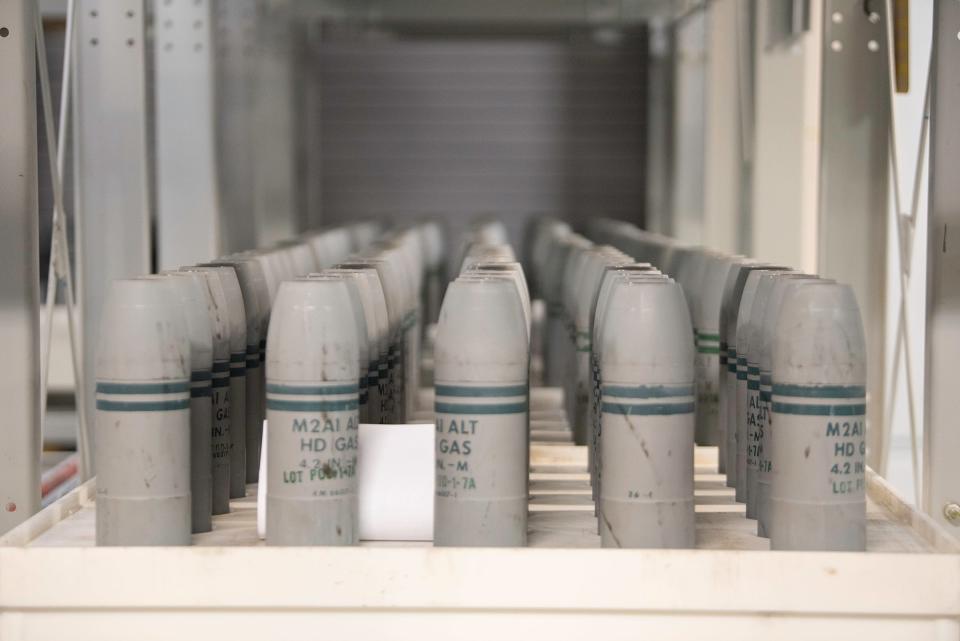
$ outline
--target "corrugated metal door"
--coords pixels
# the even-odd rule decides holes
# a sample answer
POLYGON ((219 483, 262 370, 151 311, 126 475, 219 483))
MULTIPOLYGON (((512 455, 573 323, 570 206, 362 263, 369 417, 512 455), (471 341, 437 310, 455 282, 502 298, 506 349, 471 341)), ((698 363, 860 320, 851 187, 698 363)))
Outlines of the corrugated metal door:
POLYGON ((493 213, 510 222, 513 234, 519 234, 527 216, 538 212, 573 218, 608 215, 641 221, 643 204, 644 94, 643 72, 646 43, 642 31, 625 34, 576 34, 497 37, 450 37, 409 33, 386 36, 325 34, 319 55, 321 122, 322 221, 329 224, 364 216, 414 218, 442 213, 454 234, 473 215, 493 213))

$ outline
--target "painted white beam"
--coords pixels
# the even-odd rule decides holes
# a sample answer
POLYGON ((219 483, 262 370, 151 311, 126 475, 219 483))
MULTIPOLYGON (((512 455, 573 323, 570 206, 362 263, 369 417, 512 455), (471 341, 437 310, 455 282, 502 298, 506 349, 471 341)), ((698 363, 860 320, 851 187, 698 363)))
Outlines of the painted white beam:
MULTIPOLYGON (((220 205, 216 159, 214 107, 215 99, 212 0, 169 0, 154 4, 154 47, 155 75, 154 82, 158 264, 162 270, 208 260, 220 254, 220 205)), ((242 156, 250 150, 234 150, 242 156)))
POLYGON ((39 344, 39 278, 37 164, 36 57, 33 1, 25 0, 4 0, 0 5, 0 87, 4 87, 0 107, 0 256, 4 257, 0 273, 0 340, 3 346, 3 366, 0 370, 0 405, 3 409, 3 421, 0 427, 0 534, 33 515, 40 507, 39 344))
MULTIPOLYGON (((101 311, 112 279, 141 275, 150 271, 150 213, 147 120, 148 110, 145 61, 145 0, 79 0, 75 26, 74 139, 78 296, 81 312, 83 375, 82 390, 86 397, 86 420, 91 432, 91 449, 95 423, 95 367, 101 311)), ((95 472, 86 468, 82 473, 86 479, 95 472)))

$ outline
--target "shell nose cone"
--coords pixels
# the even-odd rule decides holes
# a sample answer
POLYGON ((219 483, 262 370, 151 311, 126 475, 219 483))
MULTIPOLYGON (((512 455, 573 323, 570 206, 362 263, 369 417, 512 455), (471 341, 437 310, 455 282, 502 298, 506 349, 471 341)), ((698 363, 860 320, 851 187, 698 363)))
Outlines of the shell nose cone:
POLYGON ((286 281, 281 284, 273 308, 268 336, 266 375, 268 379, 279 381, 355 381, 358 377, 359 346, 350 297, 346 285, 340 277, 328 276, 286 281))
POLYGON ((515 262, 491 263, 478 263, 465 273, 471 275, 484 275, 508 277, 512 279, 516 286, 522 302, 527 328, 529 333, 532 316, 530 295, 522 264, 515 262))
POLYGON ((775 382, 820 385, 864 384, 866 377, 866 347, 861 315, 852 287, 844 284, 820 281, 789 289, 779 311, 773 345, 773 369, 775 382))
POLYGON ((691 326, 687 306, 680 286, 675 282, 664 280, 623 280, 614 285, 603 320, 602 336, 603 374, 605 380, 614 381, 622 380, 638 383, 671 383, 692 382, 694 375, 694 351, 691 326))
POLYGON ((191 369, 196 370, 211 370, 213 357, 213 340, 210 319, 207 312, 207 303, 199 275, 182 272, 173 272, 164 276, 154 276, 164 280, 173 294, 185 322, 191 351, 191 369))
POLYGON ((177 300, 168 283, 161 279, 122 279, 112 282, 105 305, 100 330, 96 367, 97 379, 143 381, 188 379, 190 370, 190 350, 186 325, 177 300))
POLYGON ((441 308, 435 351, 436 380, 476 381, 483 382, 502 380, 525 380, 528 372, 529 354, 524 313, 520 296, 514 283, 510 279, 474 277, 455 281, 449 286, 441 308))
POLYGON ((230 336, 230 348, 233 353, 245 352, 247 341, 247 316, 242 293, 235 270, 231 267, 203 265, 195 268, 184 268, 188 270, 210 271, 215 274, 220 283, 226 304, 226 313, 230 336))

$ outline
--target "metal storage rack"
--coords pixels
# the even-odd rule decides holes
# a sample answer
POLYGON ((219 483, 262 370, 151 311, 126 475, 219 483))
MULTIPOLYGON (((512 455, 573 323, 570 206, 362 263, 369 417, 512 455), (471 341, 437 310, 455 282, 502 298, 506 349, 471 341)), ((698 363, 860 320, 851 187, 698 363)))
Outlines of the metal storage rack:
MULTIPOLYGON (((923 477, 918 511, 907 504, 876 474, 869 475, 869 551, 863 555, 766 552, 715 473, 711 450, 697 450, 698 551, 597 551, 581 450, 569 444, 553 390, 537 389, 531 501, 532 550, 452 550, 386 545, 346 550, 260 549, 252 535, 250 504, 242 502, 192 549, 90 549, 95 478, 38 514, 40 322, 38 317, 36 36, 32 0, 0 1, 0 161, 0 254, 6 258, 0 289, 5 365, 0 392, 7 422, 0 434, 1 533, 0 546, 0 639, 79 639, 200 637, 273 638, 280 631, 306 638, 343 634, 400 638, 526 636, 629 638, 739 638, 759 632, 778 638, 956 639, 960 634, 960 551, 954 531, 960 520, 953 370, 960 356, 955 277, 960 258, 951 230, 960 216, 960 181, 954 180, 960 133, 953 120, 960 101, 960 2, 934 0, 929 100, 929 202, 926 280, 912 285, 926 290, 923 390, 923 477)), ((892 146, 890 12, 897 0, 796 0, 752 5, 734 0, 433 0, 427 1, 275 0, 76 0, 73 15, 72 144, 80 341, 89 399, 100 302, 109 279, 149 271, 153 218, 157 218, 160 260, 183 261, 273 240, 324 221, 322 186, 297 182, 294 167, 319 168, 318 125, 308 112, 323 96, 314 74, 316 45, 327 22, 358 29, 401 24, 584 28, 603 39, 608 29, 642 25, 648 36, 646 223, 687 239, 794 264, 854 283, 867 316, 871 362, 883 364, 900 336, 884 323, 886 256, 897 253, 908 263, 917 202, 905 197, 890 221, 887 150, 892 146), (202 154, 183 141, 202 143, 202 154)), ((889 451, 891 376, 876 365, 871 383, 871 465, 883 472, 889 451)))

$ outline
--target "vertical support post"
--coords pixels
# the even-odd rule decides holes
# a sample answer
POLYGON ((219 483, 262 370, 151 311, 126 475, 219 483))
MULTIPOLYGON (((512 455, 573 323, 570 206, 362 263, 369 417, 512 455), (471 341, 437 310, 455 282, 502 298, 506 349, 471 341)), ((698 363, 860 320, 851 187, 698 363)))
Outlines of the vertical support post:
POLYGON ((252 248, 257 245, 257 227, 254 205, 254 178, 256 148, 254 144, 255 121, 254 103, 255 97, 256 33, 257 5, 255 0, 212 0, 214 4, 216 58, 214 64, 216 92, 215 100, 218 176, 221 207, 220 234, 223 252, 229 253, 252 248))
POLYGON ((704 218, 704 153, 705 137, 707 52, 706 44, 709 15, 704 7, 682 17, 675 25, 675 44, 673 132, 674 136, 672 212, 672 235, 681 240, 694 243, 702 242, 704 218))
POLYGON ((293 9, 291 0, 258 0, 258 11, 255 52, 257 73, 254 111, 255 125, 253 134, 254 166, 254 202, 258 244, 264 244, 291 237, 299 231, 297 208, 295 160, 295 81, 293 67, 293 9))
POLYGON ((646 155, 647 181, 645 209, 646 213, 645 228, 662 233, 670 233, 670 214, 672 210, 673 154, 673 72, 675 56, 674 30, 669 23, 659 20, 650 22, 647 82, 646 91, 647 98, 646 121, 648 131, 646 155))
POLYGON ((36 58, 34 17, 35 3, 31 0, 6 0, 0 3, 0 126, 0 252, 3 257, 3 269, 0 273, 0 339, 3 345, 3 367, 0 371, 0 405, 3 409, 3 423, 0 429, 0 534, 30 517, 40 507, 39 344, 39 284, 36 85, 36 58))
POLYGON ((322 224, 322 176, 320 147, 321 143, 321 105, 320 66, 317 59, 321 32, 320 25, 316 23, 296 34, 295 59, 297 78, 296 94, 297 116, 297 135, 298 207, 301 228, 316 228, 322 224))
POLYGON ((960 466, 956 461, 960 449, 960 430, 957 423, 957 365, 960 361, 960 182, 957 178, 957 167, 960 162, 960 128, 957 123, 960 104, 960 7, 959 0, 937 0, 934 7, 931 77, 930 148, 926 348, 923 471, 923 509, 940 522, 958 526, 957 511, 949 506, 960 504, 960 466))
MULTIPOLYGON (((220 253, 220 207, 217 178, 214 111, 214 60, 211 0, 173 0, 155 3, 154 35, 157 228, 157 248, 159 268, 166 269, 211 259, 220 253)), ((249 152, 245 150, 237 155, 244 156, 249 152)))
POLYGON ((738 0, 718 0, 708 5, 707 62, 705 101, 704 178, 704 200, 703 243, 713 248, 733 253, 740 250, 749 231, 745 226, 749 221, 744 188, 746 179, 744 116, 748 100, 752 104, 752 93, 746 85, 750 79, 742 77, 744 69, 749 69, 748 65, 741 65, 741 53, 750 53, 749 32, 742 27, 747 23, 742 14, 749 8, 749 4, 738 0))
POLYGON ((822 2, 811 5, 813 16, 809 32, 794 35, 776 27, 778 11, 782 11, 784 3, 761 1, 755 3, 753 47, 755 63, 752 74, 753 112, 745 114, 750 134, 743 143, 752 147, 744 180, 750 191, 750 203, 747 208, 751 214, 748 230, 751 239, 742 245, 755 258, 791 265, 804 270, 815 271, 817 267, 818 186, 821 156, 820 149, 821 86, 823 29, 819 18, 823 10, 822 2))
POLYGON ((856 292, 865 326, 868 354, 867 408, 868 426, 868 464, 877 469, 881 453, 884 413, 884 371, 886 262, 887 250, 890 107, 885 1, 829 0, 824 6, 823 27, 818 239, 819 273, 851 284, 856 292))
MULTIPOLYGON (((150 206, 147 123, 148 113, 145 67, 145 0, 79 0, 76 18, 74 104, 75 140, 75 187, 77 226, 78 299, 81 309, 83 388, 87 403, 87 423, 91 436, 88 446, 93 451, 95 429, 95 371, 98 335, 103 303, 112 280, 147 273, 150 269, 150 206)), ((92 476, 95 470, 83 469, 83 479, 92 476)))

